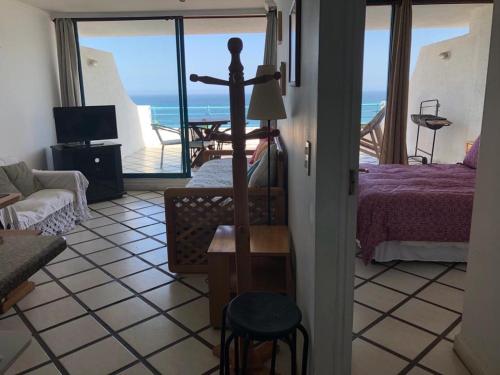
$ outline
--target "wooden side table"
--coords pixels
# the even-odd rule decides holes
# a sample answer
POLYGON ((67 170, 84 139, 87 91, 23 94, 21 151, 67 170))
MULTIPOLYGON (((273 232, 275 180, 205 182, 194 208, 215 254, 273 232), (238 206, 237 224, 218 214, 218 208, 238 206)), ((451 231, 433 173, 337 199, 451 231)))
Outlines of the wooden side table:
MULTIPOLYGON (((252 260, 252 289, 256 291, 271 291, 286 294, 294 298, 294 288, 290 248, 289 231, 287 226, 250 226, 250 248, 252 260)), ((208 269, 210 309, 210 321, 212 326, 220 328, 223 308, 236 295, 235 250, 234 240, 235 236, 234 226, 219 226, 215 234, 208 251, 208 269)))
POLYGON ((17 193, 11 193, 4 197, 0 198, 0 209, 8 206, 15 203, 21 199, 21 194, 17 193))

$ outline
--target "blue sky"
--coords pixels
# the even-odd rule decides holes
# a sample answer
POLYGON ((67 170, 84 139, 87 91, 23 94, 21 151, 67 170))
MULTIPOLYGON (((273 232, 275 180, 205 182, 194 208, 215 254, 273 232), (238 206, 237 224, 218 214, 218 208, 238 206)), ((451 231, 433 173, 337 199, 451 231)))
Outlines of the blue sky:
MULTIPOLYGON (((388 30, 375 30, 365 32, 364 68, 363 77, 363 91, 385 91, 387 82, 387 75, 389 55, 389 40, 390 36, 388 30)), ((428 28, 424 29, 421 28, 412 30, 412 46, 410 74, 413 72, 418 56, 418 52, 423 46, 462 35, 468 33, 468 28, 428 28)))
MULTIPOLYGON (((177 71, 175 37, 171 36, 152 36, 148 37, 106 37, 80 38, 80 45, 111 52, 113 53, 123 82, 130 95, 167 94, 177 94, 177 71)), ((245 68, 246 77, 254 76, 258 65, 263 63, 264 33, 247 33, 239 35, 225 35, 221 34, 201 35, 185 35, 186 75, 193 73, 201 75, 210 75, 226 79, 228 75, 227 69, 230 61, 230 55, 226 46, 229 37, 236 36, 243 40, 244 46, 241 57, 245 68)), ((188 81, 188 94, 226 93, 228 88, 205 85, 188 81)))
MULTIPOLYGON (((80 38, 80 45, 108 51, 113 53, 123 82, 127 91, 131 95, 177 94, 177 72, 175 38, 171 36, 151 36, 149 37, 108 37, 80 38)), ((227 68, 230 58, 226 45, 228 37, 237 36, 243 39, 244 45, 242 60, 245 66, 246 77, 254 76, 258 64, 263 63, 264 33, 247 33, 239 35, 212 34, 208 35, 185 35, 185 41, 187 74, 196 73, 202 75, 210 75, 223 78, 227 77, 227 68)), ((389 31, 366 31, 363 83, 363 91, 386 91, 387 69, 389 49, 389 31)), ((469 30, 464 28, 454 28, 450 29, 414 29, 412 37, 412 47, 411 66, 412 72, 418 55, 418 50, 425 45, 465 34, 469 30)), ((227 88, 188 82, 188 94, 196 94, 227 93, 227 88)))

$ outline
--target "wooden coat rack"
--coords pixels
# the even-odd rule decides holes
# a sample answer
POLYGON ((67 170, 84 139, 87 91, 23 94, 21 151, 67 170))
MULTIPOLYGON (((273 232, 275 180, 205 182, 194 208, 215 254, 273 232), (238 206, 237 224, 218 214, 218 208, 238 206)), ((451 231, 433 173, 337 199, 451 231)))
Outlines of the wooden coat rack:
POLYGON ((239 294, 250 291, 252 287, 249 223, 248 194, 246 146, 247 139, 267 138, 270 131, 272 136, 277 136, 279 131, 266 128, 257 129, 247 134, 245 130, 246 126, 245 115, 245 94, 244 87, 248 85, 262 84, 274 79, 279 80, 281 76, 279 72, 273 74, 256 77, 246 81, 244 79, 244 68, 241 62, 240 55, 243 48, 242 40, 238 38, 231 38, 228 42, 228 49, 231 54, 231 62, 229 66, 229 81, 206 76, 190 75, 190 80, 194 82, 201 82, 207 84, 229 86, 230 104, 231 135, 223 134, 214 134, 213 139, 228 140, 232 142, 233 153, 232 164, 234 201, 234 215, 236 258, 237 293, 239 294))

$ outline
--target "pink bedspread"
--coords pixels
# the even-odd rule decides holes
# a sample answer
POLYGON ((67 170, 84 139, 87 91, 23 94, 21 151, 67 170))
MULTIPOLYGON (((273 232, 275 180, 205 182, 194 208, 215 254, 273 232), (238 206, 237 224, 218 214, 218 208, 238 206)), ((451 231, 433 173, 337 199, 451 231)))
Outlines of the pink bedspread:
POLYGON ((360 167, 368 169, 370 173, 360 173, 358 211, 357 235, 361 245, 365 261, 371 260, 375 247, 385 241, 424 241, 447 242, 469 242, 475 180, 475 170, 459 164, 454 165, 424 165, 413 166, 391 165, 364 165, 360 167))

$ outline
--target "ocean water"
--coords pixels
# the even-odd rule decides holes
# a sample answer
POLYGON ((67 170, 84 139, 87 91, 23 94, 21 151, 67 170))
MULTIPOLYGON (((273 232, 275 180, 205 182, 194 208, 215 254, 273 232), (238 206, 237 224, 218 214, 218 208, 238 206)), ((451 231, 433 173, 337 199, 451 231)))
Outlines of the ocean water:
MULTIPOLYGON (((229 98, 227 95, 214 94, 212 95, 197 95, 188 95, 188 116, 190 120, 230 119, 229 98)), ((135 104, 140 105, 151 105, 152 117, 153 122, 172 127, 179 127, 179 103, 177 95, 132 95, 131 97, 135 104)), ((362 104, 361 123, 367 123, 378 111, 382 102, 385 101, 385 92, 381 91, 364 91, 362 97, 362 104)), ((255 127, 259 126, 259 121, 253 120, 247 120, 249 127, 255 127)), ((250 95, 246 95, 246 101, 247 111, 250 100, 250 95)))

